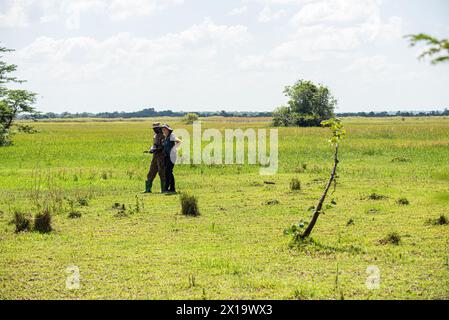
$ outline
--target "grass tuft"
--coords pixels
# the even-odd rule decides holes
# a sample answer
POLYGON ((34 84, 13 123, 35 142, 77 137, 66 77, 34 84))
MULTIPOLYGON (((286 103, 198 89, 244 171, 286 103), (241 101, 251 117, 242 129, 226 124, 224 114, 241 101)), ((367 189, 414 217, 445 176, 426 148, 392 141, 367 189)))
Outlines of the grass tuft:
POLYGON ((394 232, 390 233, 384 238, 379 241, 381 244, 386 244, 399 245, 401 241, 401 237, 398 233, 394 232))
POLYGON ((301 184, 299 180, 300 179, 294 178, 290 181, 290 190, 293 191, 300 191, 301 189, 301 184))
POLYGON ((275 205, 281 204, 280 203, 278 200, 274 199, 272 200, 266 201, 265 204, 270 206, 275 205))
POLYGON ((29 216, 29 215, 26 214, 21 212, 16 211, 14 215, 14 223, 16 228, 15 231, 17 233, 27 231, 29 231, 31 224, 31 220, 29 216))
POLYGON ((51 221, 52 219, 50 212, 48 209, 44 209, 43 211, 35 215, 34 224, 34 228, 33 226, 34 231, 37 231, 41 233, 48 233, 52 231, 51 221))
POLYGON ((70 211, 68 215, 68 218, 72 219, 81 218, 82 215, 81 212, 77 211, 70 211))
POLYGON ((84 197, 79 197, 77 200, 78 204, 81 206, 89 206, 89 202, 88 198, 84 197))
POLYGON ((396 157, 394 158, 390 161, 394 163, 396 162, 403 163, 410 162, 410 159, 409 158, 401 157, 396 157))
POLYGON ((406 198, 400 198, 395 202, 399 205, 409 205, 410 203, 408 199, 406 198))
POLYGON ((198 207, 198 203, 197 198, 193 195, 191 195, 184 193, 180 196, 181 207, 181 211, 183 215, 192 216, 196 216, 200 215, 200 213, 198 207))
POLYGON ((382 200, 387 199, 387 196, 375 193, 371 193, 368 197, 369 200, 382 200))
POLYGON ((449 219, 443 214, 439 217, 435 219, 429 219, 427 222, 427 224, 434 225, 449 225, 449 219))

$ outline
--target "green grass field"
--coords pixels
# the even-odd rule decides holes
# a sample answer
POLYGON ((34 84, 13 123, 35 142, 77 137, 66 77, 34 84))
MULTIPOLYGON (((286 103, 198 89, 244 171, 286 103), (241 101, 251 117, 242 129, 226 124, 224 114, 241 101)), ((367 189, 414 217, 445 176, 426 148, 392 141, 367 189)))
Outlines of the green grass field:
MULTIPOLYGON (((283 234, 284 229, 302 219, 309 219, 311 214, 307 209, 317 203, 332 166, 332 148, 327 142, 329 130, 325 128, 279 128, 279 173, 270 177, 259 176, 259 166, 241 165, 182 165, 175 167, 178 190, 198 196, 201 215, 197 218, 181 216, 179 197, 157 194, 143 195, 144 182, 150 157, 141 153, 151 144, 150 124, 155 120, 103 122, 36 122, 37 134, 15 136, 15 146, 0 148, 0 299, 335 299, 449 299, 449 225, 431 225, 427 220, 449 215, 449 118, 342 119, 349 134, 341 147, 338 188, 329 198, 338 203, 321 216, 312 234, 315 243, 298 248, 289 246, 292 237, 283 234), (16 233, 12 220, 15 211, 34 213, 47 205, 53 213, 53 231, 47 235, 34 232, 16 233), (80 289, 66 289, 67 266, 77 266, 80 271, 80 289), (376 266, 380 272, 380 289, 367 289, 368 266, 376 266), (393 231, 402 237, 399 245, 381 243, 393 231), (299 178, 303 190, 297 192, 289 191, 291 178, 299 178), (81 218, 69 219, 70 201, 77 203, 74 209, 82 214, 81 218), (134 210, 121 213, 113 207, 116 202, 134 210), (385 197, 378 200, 369 199, 372 192, 385 197), (407 198, 409 205, 397 204, 399 198, 407 198), (264 180, 274 181, 274 185, 264 184, 264 180), (82 207, 77 200, 87 201, 82 207), (279 204, 266 204, 275 199, 279 204)), ((203 120, 203 128, 269 128, 269 119, 236 122, 223 118, 203 120)), ((169 120, 172 127, 192 129, 188 126, 169 120)))

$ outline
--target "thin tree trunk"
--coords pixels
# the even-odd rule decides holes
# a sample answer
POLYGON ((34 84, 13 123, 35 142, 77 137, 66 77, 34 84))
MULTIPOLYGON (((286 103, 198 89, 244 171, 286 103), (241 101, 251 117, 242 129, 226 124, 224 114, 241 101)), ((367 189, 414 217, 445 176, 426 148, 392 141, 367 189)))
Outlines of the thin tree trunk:
POLYGON ((316 223, 320 214, 321 214, 321 210, 325 200, 328 192, 332 183, 335 179, 336 172, 339 161, 338 158, 338 144, 336 144, 334 158, 334 165, 332 170, 331 175, 324 191, 322 195, 314 212, 312 219, 303 234, 301 234, 300 238, 303 239, 307 238, 310 234, 316 223))

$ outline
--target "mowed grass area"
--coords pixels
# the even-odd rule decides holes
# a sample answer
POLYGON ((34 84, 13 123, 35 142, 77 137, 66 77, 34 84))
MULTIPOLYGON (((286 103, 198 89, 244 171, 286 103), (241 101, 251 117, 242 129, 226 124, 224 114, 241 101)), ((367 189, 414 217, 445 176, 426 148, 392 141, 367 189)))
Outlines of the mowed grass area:
MULTIPOLYGON (((332 165, 332 147, 327 143, 329 128, 279 128, 279 173, 271 177, 259 176, 259 166, 239 165, 182 165, 175 167, 178 190, 197 195, 201 216, 195 218, 181 216, 179 197, 157 194, 141 195, 150 157, 141 153, 152 144, 150 124, 158 119, 146 119, 141 121, 36 123, 37 135, 16 135, 14 147, 0 148, 0 299, 317 299, 449 299, 449 226, 428 225, 427 220, 449 215, 449 118, 435 118, 343 119, 349 135, 341 148, 339 181, 336 193, 329 196, 338 203, 321 216, 312 234, 316 243, 300 248, 290 248, 290 237, 283 234, 284 229, 302 219, 309 219, 312 213, 306 209, 315 204, 323 189, 332 165), (39 206, 49 206, 53 212, 53 232, 47 235, 34 232, 15 233, 11 221, 15 211, 35 213, 39 206), (67 266, 77 266, 80 271, 80 289, 66 289, 67 266), (370 290, 366 285, 369 265, 380 269, 380 289, 370 290), (82 213, 81 218, 69 219, 68 213, 71 209, 68 200, 86 202, 84 206, 77 204, 74 209, 82 213), (401 236, 399 245, 380 243, 392 231, 401 236), (293 192, 288 188, 292 177, 301 180, 302 191, 293 192), (118 202, 134 210, 121 213, 112 207, 118 202), (398 198, 407 198, 409 205, 397 204, 398 198), (378 200, 368 198, 373 192, 384 197, 378 200), (263 184, 268 180, 276 184, 263 184)), ((203 128, 270 128, 268 119, 235 122, 223 118, 203 119, 203 128)), ((192 128, 171 119, 169 123, 176 128, 192 128)))

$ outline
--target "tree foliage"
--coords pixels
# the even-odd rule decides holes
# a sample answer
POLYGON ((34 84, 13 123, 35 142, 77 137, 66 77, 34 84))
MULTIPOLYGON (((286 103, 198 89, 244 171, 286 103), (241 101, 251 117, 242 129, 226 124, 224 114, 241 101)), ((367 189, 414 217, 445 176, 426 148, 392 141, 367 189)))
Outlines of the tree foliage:
POLYGON ((183 122, 187 124, 193 124, 194 122, 199 120, 199 116, 195 113, 187 113, 182 119, 183 122))
POLYGON ((297 81, 294 85, 285 87, 284 92, 285 95, 290 98, 288 104, 291 111, 300 114, 300 115, 315 116, 327 119, 333 116, 336 100, 330 92, 329 88, 320 84, 317 85, 310 81, 302 80, 303 79, 297 81))
POLYGON ((313 82, 301 79, 291 86, 286 86, 283 93, 289 98, 288 105, 279 107, 273 114, 273 124, 276 126, 319 126, 323 120, 329 119, 334 115, 334 111, 337 101, 331 93, 328 87, 321 84, 314 84, 313 82))
POLYGON ((427 34, 422 33, 418 34, 411 34, 404 37, 408 38, 412 47, 416 46, 419 43, 424 43, 426 47, 422 53, 419 55, 419 59, 430 58, 432 64, 437 64, 449 61, 449 39, 444 39, 438 40, 438 39, 427 34))
MULTIPOLYGON (((11 75, 11 73, 16 72, 17 66, 13 64, 9 64, 1 60, 4 56, 0 55, 0 146, 8 145, 11 144, 12 126, 19 115, 24 113, 29 114, 33 114, 36 112, 33 106, 36 100, 36 94, 26 90, 16 89, 8 89, 6 84, 13 83, 20 83, 25 82, 11 75)), ((2 47, 0 47, 0 53, 5 53, 13 51, 13 50, 2 47)))

